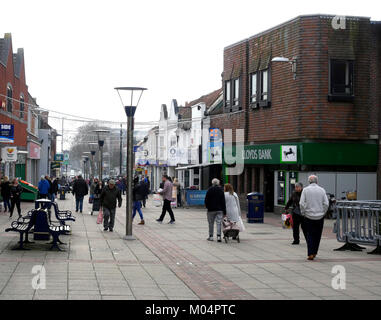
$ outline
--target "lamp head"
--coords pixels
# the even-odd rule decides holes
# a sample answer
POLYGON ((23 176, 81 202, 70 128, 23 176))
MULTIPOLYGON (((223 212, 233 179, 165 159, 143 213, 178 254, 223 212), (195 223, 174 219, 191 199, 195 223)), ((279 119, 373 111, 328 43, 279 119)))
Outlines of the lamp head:
POLYGON ((146 88, 138 87, 116 87, 115 90, 117 90, 120 99, 123 107, 124 107, 127 117, 133 117, 140 101, 142 95, 145 90, 147 90, 146 88))

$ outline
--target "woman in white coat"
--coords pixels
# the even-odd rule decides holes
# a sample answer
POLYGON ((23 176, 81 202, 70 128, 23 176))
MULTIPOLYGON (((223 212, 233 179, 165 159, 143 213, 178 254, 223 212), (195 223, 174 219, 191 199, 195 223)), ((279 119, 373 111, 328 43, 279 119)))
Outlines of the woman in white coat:
POLYGON ((228 220, 232 222, 236 222, 241 232, 244 231, 244 227, 241 216, 241 212, 239 199, 237 195, 234 191, 233 186, 230 184, 225 184, 224 187, 224 191, 226 207, 226 216, 228 220))

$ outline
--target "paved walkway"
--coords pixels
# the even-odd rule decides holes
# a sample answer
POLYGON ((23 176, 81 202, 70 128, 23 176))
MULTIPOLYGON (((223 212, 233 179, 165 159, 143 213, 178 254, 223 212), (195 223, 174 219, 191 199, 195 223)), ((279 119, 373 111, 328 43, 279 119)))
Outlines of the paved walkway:
MULTIPOLYGON (((48 245, 43 241, 30 245, 31 251, 12 251, 18 240, 18 234, 4 232, 11 222, 8 216, 0 212, 0 299, 190 299, 381 299, 381 256, 369 256, 364 252, 333 252, 339 245, 332 232, 332 221, 327 221, 318 258, 312 262, 306 260, 306 246, 304 241, 298 246, 291 246, 292 237, 291 230, 282 230, 279 218, 272 214, 266 214, 264 224, 246 225, 247 229, 241 236, 241 243, 232 242, 228 244, 207 241, 207 223, 204 209, 175 209, 176 225, 156 224, 160 209, 152 206, 149 200, 148 207, 144 210, 146 226, 138 226, 139 218, 134 223, 134 233, 138 240, 123 241, 125 213, 125 206, 117 210, 117 220, 114 232, 103 232, 103 227, 96 224, 96 216, 90 216, 87 203, 83 214, 77 213, 72 235, 60 237, 68 244, 65 252, 47 251, 48 245), (346 271, 346 290, 334 290, 331 285, 333 276, 332 269, 334 265, 343 265, 346 271), (46 272, 46 289, 33 290, 31 283, 33 277, 32 268, 36 265, 44 265, 46 272)), ((74 200, 69 196, 68 200, 58 201, 60 208, 73 210, 74 200)), ((34 206, 30 203, 22 203, 23 212, 34 206)))

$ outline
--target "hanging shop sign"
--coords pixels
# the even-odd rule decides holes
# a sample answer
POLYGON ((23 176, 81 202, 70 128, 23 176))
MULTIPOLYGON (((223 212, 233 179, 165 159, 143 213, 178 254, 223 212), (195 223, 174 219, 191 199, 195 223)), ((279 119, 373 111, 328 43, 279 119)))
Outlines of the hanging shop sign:
POLYGON ((12 124, 0 124, 0 142, 3 143, 14 143, 14 125, 12 124))
POLYGON ((65 161, 64 160, 64 154, 55 154, 54 157, 54 161, 59 162, 65 161))
POLYGON ((17 148, 15 147, 5 147, 3 148, 2 149, 2 154, 1 152, 2 161, 7 162, 13 162, 17 161, 17 157, 18 153, 17 152, 17 148))

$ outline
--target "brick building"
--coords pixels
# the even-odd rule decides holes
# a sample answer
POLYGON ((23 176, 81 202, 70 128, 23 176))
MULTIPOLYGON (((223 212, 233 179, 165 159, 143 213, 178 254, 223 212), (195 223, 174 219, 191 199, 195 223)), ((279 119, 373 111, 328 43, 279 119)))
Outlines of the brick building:
MULTIPOLYGON (((381 197, 381 180, 377 171, 379 167, 379 150, 381 89, 381 23, 362 17, 346 17, 344 28, 339 29, 332 23, 335 16, 310 15, 299 17, 256 35, 224 48, 224 69, 222 75, 222 84, 224 95, 223 115, 211 116, 211 127, 226 129, 244 129, 244 149, 241 154, 246 168, 241 175, 227 177, 242 198, 249 192, 259 191, 264 193, 266 210, 272 211, 284 205, 291 192, 296 181, 306 182, 309 173, 318 173, 321 185, 341 199, 344 191, 357 190, 358 199, 381 197)), ((233 132, 233 142, 237 138, 233 132)))

